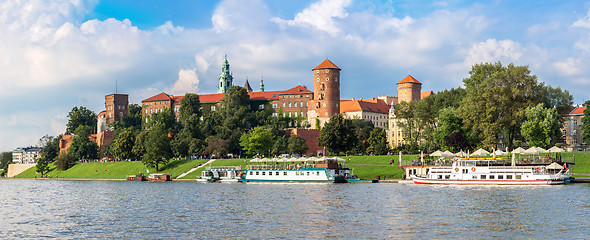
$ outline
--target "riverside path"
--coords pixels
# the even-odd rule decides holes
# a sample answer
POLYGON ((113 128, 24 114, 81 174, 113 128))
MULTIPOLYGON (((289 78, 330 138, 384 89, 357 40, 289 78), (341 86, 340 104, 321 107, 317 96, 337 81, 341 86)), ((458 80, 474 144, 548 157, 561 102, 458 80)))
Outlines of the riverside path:
POLYGON ((196 170, 207 165, 208 164, 210 164, 216 160, 217 159, 212 159, 203 164, 194 168, 193 168, 186 172, 181 174, 174 179, 179 179, 196 170))

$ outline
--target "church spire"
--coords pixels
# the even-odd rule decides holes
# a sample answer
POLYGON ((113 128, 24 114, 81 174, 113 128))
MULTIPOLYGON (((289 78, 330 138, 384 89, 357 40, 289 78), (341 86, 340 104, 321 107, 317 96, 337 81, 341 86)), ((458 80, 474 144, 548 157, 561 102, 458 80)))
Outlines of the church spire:
POLYGON ((222 66, 221 72, 219 76, 219 82, 217 90, 217 93, 225 93, 233 84, 233 77, 231 72, 230 71, 230 67, 229 63, 227 59, 227 55, 225 55, 225 58, 223 63, 222 66))
POLYGON ((253 90, 250 86, 249 81, 248 83, 248 79, 246 76, 246 79, 244 87, 247 91, 248 92, 253 92, 253 90))
POLYGON ((263 76, 261 74, 260 87, 259 91, 261 92, 264 92, 265 91, 264 86, 263 80, 263 76))

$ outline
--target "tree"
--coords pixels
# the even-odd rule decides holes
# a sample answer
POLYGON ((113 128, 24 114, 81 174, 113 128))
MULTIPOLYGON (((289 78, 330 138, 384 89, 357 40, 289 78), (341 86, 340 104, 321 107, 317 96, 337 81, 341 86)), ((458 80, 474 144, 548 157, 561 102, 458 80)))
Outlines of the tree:
POLYGON ((586 108, 583 112, 583 116, 581 120, 582 123, 581 128, 582 139, 584 143, 590 143, 590 99, 583 104, 586 108))
POLYGON ((452 147, 447 144, 446 138, 452 134, 456 132, 462 132, 462 128, 463 124, 462 120, 457 116, 457 110, 451 107, 449 107, 440 110, 438 114, 438 119, 437 117, 439 123, 437 128, 434 133, 434 139, 439 146, 443 147, 452 147))
POLYGON ((355 132, 357 137, 357 141, 355 142, 351 151, 353 153, 365 153, 368 146, 367 141, 373 129, 375 128, 373 124, 362 119, 350 119, 350 121, 354 128, 354 132, 355 132))
POLYGON ((47 135, 45 135, 39 140, 41 149, 42 147, 41 153, 42 157, 45 157, 48 161, 52 162, 58 155, 60 150, 59 145, 59 143, 62 137, 62 135, 55 137, 47 135))
POLYGON ((248 93, 244 88, 237 86, 232 86, 225 94, 223 98, 220 102, 220 105, 218 113, 221 119, 221 127, 218 132, 217 137, 228 141, 230 152, 235 153, 239 152, 240 148, 240 136, 251 127, 250 121, 250 117, 248 113, 248 107, 250 102, 248 93))
POLYGON ((94 131, 97 125, 97 114, 82 106, 80 107, 75 107, 69 112, 68 117, 68 121, 66 125, 66 133, 71 134, 80 126, 90 126, 94 131))
POLYGON ((128 159, 133 157, 133 152, 132 152, 136 139, 135 141, 135 136, 133 132, 128 130, 129 131, 124 131, 118 134, 117 138, 113 141, 111 146, 110 147, 114 156, 118 160, 128 159))
POLYGON ((215 155, 218 158, 225 155, 229 152, 229 146, 228 141, 219 138, 214 136, 210 136, 207 140, 207 146, 203 152, 203 154, 211 156, 211 155, 215 155))
POLYGON ((468 149, 470 145, 469 144, 468 140, 463 136, 462 132, 458 131, 455 131, 449 135, 444 138, 445 142, 445 145, 451 149, 452 151, 456 151, 459 149, 468 149))
POLYGON ((263 126, 259 126, 252 129, 247 133, 243 134, 240 138, 240 144, 247 154, 259 154, 263 155, 270 152, 273 146, 272 137, 271 133, 263 126))
POLYGON ((140 105, 134 104, 129 104, 128 109, 128 113, 127 117, 122 118, 118 121, 115 121, 109 124, 110 127, 114 129, 115 132, 132 131, 137 133, 137 132, 141 131, 142 119, 142 109, 140 105))
POLYGON ((565 115, 571 111, 571 107, 573 103, 573 97, 568 90, 562 90, 560 87, 554 88, 548 85, 544 88, 545 92, 543 95, 545 98, 544 102, 545 104, 545 108, 555 108, 560 115, 565 115))
POLYGON ((201 117, 202 116, 202 112, 199 98, 198 94, 188 93, 187 92, 180 102, 181 105, 179 111, 179 117, 180 121, 184 124, 188 119, 194 115, 196 115, 197 119, 201 117))
POLYGON ((88 139, 88 137, 74 136, 72 139, 72 143, 67 150, 68 156, 77 160, 84 159, 96 159, 98 156, 98 147, 97 143, 88 139))
POLYGON ((368 139, 368 145, 367 151, 368 153, 372 153, 376 155, 382 155, 387 154, 388 150, 388 146, 385 132, 383 129, 376 127, 371 131, 370 136, 368 139))
POLYGON ((45 157, 41 157, 37 159, 36 170, 37 173, 40 173, 41 176, 43 176, 47 173, 49 172, 49 166, 48 166, 51 161, 45 157))
POLYGON ((172 154, 170 140, 168 136, 169 132, 165 123, 161 122, 152 125, 146 132, 146 136, 144 140, 145 152, 142 158, 142 162, 147 166, 156 168, 156 171, 159 171, 159 166, 167 164, 172 154))
POLYGON ((415 107, 418 101, 407 102, 403 101, 396 105, 395 112, 398 119, 400 119, 399 124, 400 127, 404 136, 404 139, 409 149, 414 150, 418 149, 418 143, 421 138, 421 128, 420 119, 416 118, 415 107))
POLYGON ((512 150, 513 142, 520 134, 520 127, 524 119, 525 109, 535 106, 542 101, 544 89, 543 85, 537 82, 537 76, 531 75, 528 66, 516 66, 512 64, 504 66, 499 62, 495 63, 487 63, 477 64, 473 66, 470 72, 470 77, 463 80, 465 87, 466 95, 459 108, 459 115, 468 127, 472 127, 475 131, 480 133, 481 145, 486 148, 495 148, 499 142, 500 136, 502 136, 503 141, 512 150))
POLYGON ((12 152, 2 152, 0 156, 0 169, 4 169, 6 170, 8 166, 8 164, 12 162, 12 152))
POLYGON ((530 145, 544 148, 548 147, 557 141, 561 135, 560 130, 559 116, 557 110, 554 108, 544 108, 543 104, 541 103, 532 108, 528 108, 526 111, 526 119, 521 127, 522 136, 528 140, 530 145))
POLYGON ((330 117, 329 121, 325 124, 318 138, 318 144, 327 148, 329 152, 338 155, 342 152, 346 152, 350 151, 358 139, 354 131, 354 128, 350 119, 345 119, 342 115, 338 114, 330 117))
POLYGON ((68 169, 76 164, 76 159, 68 152, 61 152, 56 159, 55 162, 57 169, 64 171, 68 169))
POLYGON ((289 151, 288 148, 288 141, 286 137, 284 136, 278 136, 274 141, 273 147, 271 151, 271 154, 276 156, 281 154, 286 153, 289 151))
POLYGON ((304 155, 307 151, 309 149, 306 140, 300 136, 296 135, 290 135, 288 141, 288 151, 293 154, 295 154, 304 155))

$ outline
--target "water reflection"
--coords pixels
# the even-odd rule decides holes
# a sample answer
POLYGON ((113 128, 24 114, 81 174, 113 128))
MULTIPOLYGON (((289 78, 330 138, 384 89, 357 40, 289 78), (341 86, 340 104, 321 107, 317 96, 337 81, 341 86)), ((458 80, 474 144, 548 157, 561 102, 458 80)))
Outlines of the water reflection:
POLYGON ((518 186, 514 187, 476 186, 430 186, 398 184, 202 184, 190 182, 159 183, 123 182, 61 181, 0 180, 2 192, 0 214, 4 216, 0 228, 0 239, 25 238, 112 238, 116 239, 163 238, 337 238, 360 238, 365 239, 404 238, 585 238, 590 229, 587 218, 590 212, 590 204, 586 201, 590 195, 590 184, 580 184, 561 186, 518 186))

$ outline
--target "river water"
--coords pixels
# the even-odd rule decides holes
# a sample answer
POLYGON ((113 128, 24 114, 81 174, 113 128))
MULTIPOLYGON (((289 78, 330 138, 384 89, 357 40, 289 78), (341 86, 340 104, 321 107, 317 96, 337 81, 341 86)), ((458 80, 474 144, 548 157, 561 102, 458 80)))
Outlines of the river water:
POLYGON ((236 184, 181 182, 154 183, 146 182, 73 181, 38 180, 0 180, 0 239, 27 238, 90 239, 226 239, 230 238, 243 239, 293 238, 372 239, 426 238, 453 239, 461 238, 562 239, 590 239, 590 184, 573 184, 561 186, 439 186, 388 183, 370 184, 236 184))

